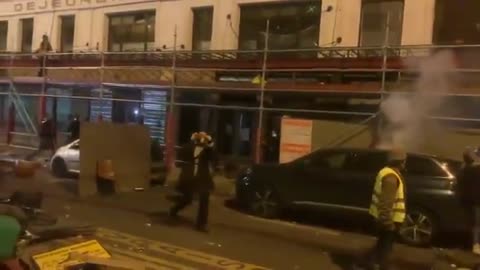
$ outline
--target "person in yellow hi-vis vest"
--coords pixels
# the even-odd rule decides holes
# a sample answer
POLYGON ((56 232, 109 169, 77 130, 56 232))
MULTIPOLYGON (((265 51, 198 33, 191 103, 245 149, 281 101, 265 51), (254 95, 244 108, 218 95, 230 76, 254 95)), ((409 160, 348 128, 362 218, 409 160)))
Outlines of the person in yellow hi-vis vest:
POLYGON ((392 149, 388 155, 388 162, 387 166, 381 169, 376 176, 369 212, 374 218, 378 228, 376 244, 369 254, 368 258, 370 261, 369 263, 372 269, 389 269, 389 259, 397 234, 398 229, 404 221, 406 216, 405 190, 404 181, 401 172, 405 167, 407 154, 401 149, 392 149))

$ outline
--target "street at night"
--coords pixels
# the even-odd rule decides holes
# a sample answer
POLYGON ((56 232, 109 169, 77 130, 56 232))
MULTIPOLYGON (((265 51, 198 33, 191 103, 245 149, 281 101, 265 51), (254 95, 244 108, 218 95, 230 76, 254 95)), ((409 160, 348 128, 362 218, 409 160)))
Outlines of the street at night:
MULTIPOLYGON (((167 216, 167 210, 171 203, 166 198, 172 191, 168 188, 161 188, 102 197, 97 196, 79 199, 71 194, 68 190, 75 185, 75 179, 55 179, 46 172, 40 172, 35 179, 16 180, 16 184, 4 181, 2 186, 9 185, 4 190, 12 189, 21 190, 42 189, 45 193, 44 209, 60 217, 60 223, 80 225, 89 224, 98 229, 95 238, 112 254, 128 259, 141 260, 152 269, 338 269, 350 269, 374 243, 373 236, 347 231, 336 230, 333 226, 325 227, 299 224, 295 222, 257 218, 225 206, 225 197, 212 197, 209 233, 196 232, 193 228, 193 222, 196 211, 196 203, 190 208, 176 221, 171 221, 167 216)), ((395 258, 397 269, 428 269, 440 257, 431 250, 401 246, 396 247, 395 258)), ((442 251, 465 258, 471 263, 471 257, 458 250, 442 251)))

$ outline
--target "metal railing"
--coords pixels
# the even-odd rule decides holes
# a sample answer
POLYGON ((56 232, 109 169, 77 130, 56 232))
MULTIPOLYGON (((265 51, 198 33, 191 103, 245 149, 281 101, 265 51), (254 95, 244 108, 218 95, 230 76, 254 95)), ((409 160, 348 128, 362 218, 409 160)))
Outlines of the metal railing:
MULTIPOLYGON (((471 53, 480 52, 480 45, 435 46, 431 45, 404 46, 354 47, 330 47, 288 50, 273 50, 265 48, 261 50, 185 51, 176 49, 176 33, 173 50, 168 51, 49 53, 41 55, 40 59, 44 59, 43 68, 48 71, 45 76, 37 81, 31 79, 13 78, 13 83, 43 83, 42 91, 38 93, 18 93, 19 96, 64 98, 69 99, 114 101, 144 103, 145 101, 134 99, 124 99, 104 97, 104 91, 112 81, 107 78, 106 72, 137 71, 157 71, 168 72, 171 76, 167 81, 157 78, 155 80, 141 83, 138 87, 146 87, 160 85, 170 91, 170 100, 166 102, 148 102, 154 105, 167 105, 172 113, 177 106, 220 109, 253 111, 262 116, 264 112, 291 113, 310 113, 327 115, 352 116, 367 119, 377 114, 377 110, 372 112, 299 108, 283 108, 264 104, 266 95, 281 92, 315 93, 320 95, 331 94, 341 94, 345 96, 368 95, 370 99, 389 95, 391 88, 387 85, 399 83, 388 78, 390 74, 415 73, 417 70, 404 64, 404 60, 412 57, 421 59, 427 57, 440 50, 452 50, 459 58, 457 67, 452 72, 467 73, 480 73, 480 64, 465 56, 471 53), (247 92, 260 96, 260 101, 251 105, 226 105, 188 102, 175 99, 175 92, 184 90, 227 91, 247 92), (286 74, 303 75, 309 73, 334 75, 355 73, 375 75, 377 79, 372 79, 370 85, 358 83, 321 83, 321 81, 301 83, 296 79, 279 82, 274 81, 272 74, 286 74), (219 73, 238 74, 254 77, 260 75, 262 84, 254 84, 250 82, 238 83, 223 83, 216 80, 203 84, 195 81, 188 83, 177 80, 181 75, 190 74, 195 77, 197 72, 206 72, 215 76, 219 73), (100 88, 99 96, 76 96, 48 94, 45 90, 50 84, 89 84, 100 88), (72 82, 64 82, 50 78, 50 73, 59 70, 98 71, 98 78, 91 81, 79 80, 72 82)), ((14 53, 0 53, 0 70, 11 72, 21 70, 32 71, 40 69, 39 57, 35 54, 14 53)), ((480 120, 467 117, 452 117, 430 116, 435 119, 453 121, 480 122, 480 120)), ((464 93, 460 92, 444 94, 448 96, 464 96, 479 97, 480 93, 464 93)), ((257 136, 261 136, 261 124, 257 136)), ((264 43, 268 45, 268 34, 264 43)), ((257 139, 257 150, 261 142, 257 139)), ((168 144, 176 143, 167 139, 168 144)), ((0 92, 1 96, 9 92, 0 92)))

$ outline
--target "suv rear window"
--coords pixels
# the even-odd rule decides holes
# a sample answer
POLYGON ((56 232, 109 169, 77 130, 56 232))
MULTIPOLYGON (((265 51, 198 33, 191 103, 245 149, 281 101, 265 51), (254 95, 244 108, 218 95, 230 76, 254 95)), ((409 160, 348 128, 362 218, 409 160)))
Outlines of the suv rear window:
POLYGON ((406 166, 406 171, 408 175, 420 176, 429 177, 444 177, 448 175, 445 172, 435 161, 431 159, 426 157, 414 156, 408 156, 406 166))

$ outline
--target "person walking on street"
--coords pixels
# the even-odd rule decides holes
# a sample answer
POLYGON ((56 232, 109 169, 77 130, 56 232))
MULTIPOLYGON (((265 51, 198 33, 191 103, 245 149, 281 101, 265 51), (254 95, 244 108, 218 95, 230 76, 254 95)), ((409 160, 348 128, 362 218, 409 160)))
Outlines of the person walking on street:
POLYGON ((457 178, 457 195, 470 220, 472 231, 472 252, 480 256, 480 178, 480 164, 475 152, 471 150, 468 150, 463 153, 464 165, 457 178))
POLYGON ((55 137, 56 133, 55 130, 55 126, 52 120, 47 117, 46 117, 44 118, 43 118, 40 124, 39 131, 39 145, 38 150, 34 152, 27 157, 28 160, 32 160, 31 159, 45 151, 50 151, 50 153, 49 158, 54 155, 55 151, 55 137))
POLYGON ((181 193, 182 195, 169 211, 169 216, 173 218, 177 216, 180 211, 192 203, 194 195, 198 194, 199 198, 199 207, 196 222, 196 230, 207 232, 209 200, 211 191, 214 189, 213 176, 213 171, 216 166, 216 156, 214 151, 212 138, 204 132, 198 132, 191 135, 191 142, 182 148, 177 159, 182 161, 180 174, 177 186, 177 191, 181 193))
POLYGON ((80 123, 79 116, 77 115, 75 115, 69 124, 67 132, 70 133, 69 139, 69 143, 70 143, 78 139, 79 139, 80 133, 80 123))
POLYGON ((383 270, 390 269, 389 260, 397 234, 400 225, 404 222, 406 215, 405 190, 404 181, 401 172, 404 168, 406 163, 406 153, 401 149, 392 149, 388 155, 388 162, 387 166, 380 170, 376 177, 369 212, 375 221, 377 229, 377 241, 375 245, 368 255, 370 269, 379 269, 383 270))

